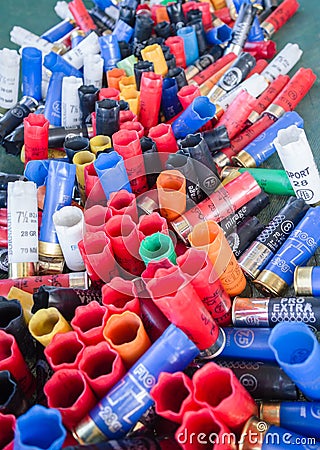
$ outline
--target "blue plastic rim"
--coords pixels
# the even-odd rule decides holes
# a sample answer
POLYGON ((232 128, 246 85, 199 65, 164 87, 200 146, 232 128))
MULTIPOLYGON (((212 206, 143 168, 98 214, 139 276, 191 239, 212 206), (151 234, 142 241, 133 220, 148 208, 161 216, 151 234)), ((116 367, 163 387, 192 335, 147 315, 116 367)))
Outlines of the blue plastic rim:
POLYGON ((22 51, 22 57, 25 57, 36 62, 41 61, 42 63, 42 52, 36 48, 34 47, 24 47, 22 51))
POLYGON ((314 335, 306 324, 297 322, 291 323, 282 322, 276 325, 276 326, 272 331, 269 338, 269 344, 274 353, 278 363, 293 366, 303 365, 314 353, 318 344, 314 335))
POLYGON ((177 35, 183 37, 188 37, 192 35, 194 31, 194 28, 193 30, 192 26, 181 27, 177 32, 177 35))
POLYGON ((100 154, 98 158, 94 161, 94 165, 96 170, 99 176, 99 172, 115 167, 119 162, 123 161, 123 159, 121 155, 115 151, 111 151, 111 152, 104 154, 100 154))
POLYGON ((51 52, 45 56, 44 59, 43 65, 52 72, 61 72, 65 74, 67 76, 74 76, 78 78, 82 78, 83 76, 82 72, 78 70, 70 64, 58 54, 53 52, 51 52))
POLYGON ((47 54, 44 59, 44 66, 48 69, 52 71, 54 71, 54 67, 59 59, 57 54, 53 52, 51 52, 47 54))
POLYGON ((24 176, 30 181, 32 181, 36 183, 37 187, 43 186, 45 183, 46 178, 48 174, 49 164, 50 160, 30 160, 26 165, 24 172, 24 176))
POLYGON ((162 86, 162 90, 165 91, 170 89, 176 87, 177 91, 178 89, 177 83, 175 78, 164 78, 163 81, 162 86))
POLYGON ((102 187, 108 200, 111 193, 124 189, 131 193, 132 192, 126 169, 125 168, 124 161, 122 157, 117 151, 112 151, 108 153, 101 153, 97 159, 93 163, 101 183, 102 187))
POLYGON ((111 34, 112 35, 108 35, 99 37, 99 43, 101 51, 101 55, 104 61, 104 71, 110 70, 115 67, 117 63, 121 60, 121 54, 119 45, 118 40, 116 36, 111 34))
POLYGON ((186 65, 188 66, 193 64, 199 57, 199 52, 198 43, 195 30, 192 26, 188 26, 186 27, 180 28, 177 32, 177 36, 178 36, 182 37, 184 41, 184 45, 186 60, 186 65))
POLYGON ((169 120, 179 113, 182 109, 180 101, 177 95, 178 91, 178 87, 177 82, 175 78, 163 78, 162 91, 161 108, 166 120, 169 120))
POLYGON ((204 96, 200 96, 195 98, 192 104, 192 109, 194 112, 198 117, 198 119, 205 121, 212 119, 216 111, 216 108, 214 104, 210 101, 208 97, 204 96))
POLYGON ((206 33, 206 38, 209 44, 213 45, 218 44, 223 44, 229 42, 231 38, 232 33, 232 29, 228 26, 226 25, 223 25, 213 28, 206 33))
POLYGON ((40 405, 36 405, 28 410, 28 412, 18 418, 16 424, 16 434, 14 442, 14 449, 17 450, 37 449, 42 450, 59 450, 61 449, 66 437, 66 431, 62 423, 61 415, 58 410, 50 408, 50 409, 40 405))
POLYGON ((129 25, 125 22, 119 19, 112 33, 117 39, 119 43, 119 41, 124 41, 128 43, 130 41, 134 31, 134 29, 129 25))
POLYGON ((215 105, 210 101, 208 97, 202 96, 198 96, 193 101, 172 124, 172 129, 176 139, 181 139, 185 138, 188 134, 192 134, 197 131, 210 120, 213 118, 216 111, 215 105))
POLYGON ((320 374, 319 370, 320 350, 320 346, 316 337, 305 323, 295 322, 291 323, 281 322, 273 329, 269 339, 269 343, 270 347, 274 353, 277 361, 280 366, 309 400, 320 400, 320 374))

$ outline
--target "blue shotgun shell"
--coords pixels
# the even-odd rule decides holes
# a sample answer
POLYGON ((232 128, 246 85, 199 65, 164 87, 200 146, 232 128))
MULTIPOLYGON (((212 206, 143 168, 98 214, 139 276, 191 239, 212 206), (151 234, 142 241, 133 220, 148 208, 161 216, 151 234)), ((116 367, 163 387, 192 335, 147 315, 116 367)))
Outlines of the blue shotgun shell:
POLYGON ((142 415, 154 402, 149 393, 156 382, 161 372, 175 373, 173 372, 184 370, 199 353, 199 351, 193 342, 178 328, 171 324, 164 332, 162 336, 152 345, 127 373, 111 390, 76 428, 74 434, 76 438, 87 444, 98 442, 108 439, 119 439, 126 435, 131 428, 135 425, 142 415))
POLYGON ((275 356, 268 343, 269 335, 270 337, 271 330, 267 328, 263 329, 243 328, 223 328, 226 335, 226 345, 220 356, 221 358, 236 359, 242 359, 275 362, 275 356))
POLYGON ((55 211, 65 206, 71 205, 73 190, 75 184, 76 166, 67 162, 51 160, 49 163, 48 174, 46 181, 46 193, 45 197, 42 222, 41 223, 39 241, 45 243, 50 243, 57 244, 59 243, 52 218, 55 211))
POLYGON ((309 209, 305 215, 280 248, 254 282, 257 288, 268 295, 276 296, 280 296, 287 287, 291 286, 294 280, 294 273, 296 266, 305 265, 314 254, 320 244, 320 229, 319 225, 320 219, 320 206, 309 209))
POLYGON ((184 46, 186 58, 186 65, 188 66, 194 63, 199 57, 199 52, 198 43, 195 30, 192 26, 189 26, 181 28, 177 31, 177 35, 183 38, 184 42, 184 46))
POLYGON ((215 105, 210 101, 208 97, 202 96, 198 96, 193 101, 172 124, 172 129, 176 139, 181 139, 185 138, 188 134, 192 134, 197 131, 210 120, 213 118, 216 111, 215 105))
POLYGON ((116 192, 122 189, 132 192, 122 156, 115 151, 112 151, 108 153, 100 154, 98 158, 93 163, 101 183, 102 187, 107 198, 107 200, 112 192, 116 192))
POLYGON ((22 88, 23 96, 29 96, 33 98, 39 102, 42 98, 41 86, 42 80, 42 52, 34 47, 24 47, 22 51, 22 88))
POLYGON ((37 404, 32 407, 23 415, 17 418, 14 442, 14 450, 39 450, 43 449, 52 450, 60 450, 62 447, 66 437, 67 433, 62 423, 61 413, 57 410, 52 408, 48 408, 37 404))
POLYGON ((320 400, 320 373, 319 369, 320 351, 320 346, 315 335, 306 324, 299 322, 283 322, 276 325, 270 335, 269 344, 279 365, 294 382, 307 398, 311 400, 320 400))
POLYGON ((279 130, 284 129, 292 125, 296 125, 300 128, 303 128, 304 122, 301 116, 294 111, 292 112, 287 112, 266 130, 262 133, 242 150, 238 155, 232 158, 233 161, 242 166, 242 160, 250 159, 250 167, 258 167, 276 152, 276 149, 273 142, 276 137, 279 130))

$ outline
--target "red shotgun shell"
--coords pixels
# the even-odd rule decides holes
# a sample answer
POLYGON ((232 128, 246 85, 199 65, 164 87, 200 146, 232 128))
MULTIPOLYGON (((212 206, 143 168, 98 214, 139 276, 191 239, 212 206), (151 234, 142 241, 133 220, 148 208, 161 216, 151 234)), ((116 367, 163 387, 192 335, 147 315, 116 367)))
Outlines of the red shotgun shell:
POLYGON ((56 334, 50 343, 45 349, 44 352, 48 362, 51 367, 55 372, 62 369, 77 369, 85 347, 84 343, 80 339, 75 331, 71 331, 66 333, 60 333, 56 334))
POLYGON ((136 276, 140 276, 145 267, 145 266, 139 255, 139 249, 140 245, 139 232, 135 223, 129 215, 118 216, 110 217, 104 228, 106 234, 110 240, 115 257, 118 263, 125 273, 129 273, 136 276))
POLYGON ((222 117, 218 122, 216 126, 220 126, 224 125, 227 129, 229 138, 232 139, 243 129, 249 116, 251 112, 256 99, 246 91, 244 90, 237 95, 237 96, 232 102, 222 117))
POLYGON ((13 446, 14 434, 15 430, 16 418, 14 415, 8 414, 1 414, 0 412, 0 448, 4 450, 13 450, 13 446))
POLYGON ((77 24, 84 32, 86 32, 97 29, 83 2, 82 0, 72 0, 68 5, 69 9, 77 24))
POLYGON ((103 332, 103 323, 104 317, 107 311, 105 307, 101 305, 96 301, 93 301, 88 304, 83 306, 79 306, 75 311, 75 315, 71 322, 71 325, 78 335, 80 339, 85 345, 89 346, 98 344, 100 342, 104 341, 103 332))
MULTIPOLYGON (((119 191, 111 193, 109 199, 108 203, 108 207, 112 216, 128 214, 136 224, 138 221, 138 213, 137 209, 136 198, 134 194, 124 189, 119 191)), ((130 123, 139 123, 137 122, 127 122, 130 123)))
POLYGON ((83 373, 90 387, 97 397, 99 399, 103 398, 106 393, 125 375, 126 369, 118 353, 110 347, 110 345, 105 341, 103 341, 94 346, 86 347, 83 353, 79 364, 79 368, 83 373))
POLYGON ((53 374, 53 375, 45 385, 44 388, 44 392, 47 398, 49 408, 56 408, 61 413, 63 424, 71 431, 94 406, 98 401, 88 384, 84 375, 81 371, 74 369, 61 369, 53 374))
POLYGON ((274 115, 278 118, 285 112, 292 111, 295 109, 298 104, 305 96, 309 91, 313 85, 316 79, 316 76, 311 69, 300 68, 295 74, 269 107, 267 108, 266 113, 274 115))
POLYGON ((284 0, 267 18, 261 25, 261 27, 268 38, 270 38, 276 32, 293 16, 300 6, 297 0, 284 0))
POLYGON ((197 371, 193 376, 194 392, 194 398, 202 407, 210 409, 215 415, 233 431, 240 431, 247 420, 252 416, 257 414, 257 406, 250 394, 241 384, 234 374, 230 369, 223 368, 212 362, 210 362, 197 371))
POLYGON ((24 393, 29 396, 34 392, 35 388, 35 380, 27 365, 23 356, 13 335, 9 334, 2 330, 0 330, 0 371, 8 370, 16 380, 19 386, 24 393))
POLYGON ((130 311, 140 315, 140 306, 138 297, 136 295, 133 281, 129 280, 125 280, 119 277, 114 277, 109 283, 105 284, 102 288, 102 304, 108 309, 109 315, 114 314, 120 314, 125 311, 130 311))
POLYGON ((232 305, 230 297, 224 290, 220 280, 216 275, 212 264, 205 251, 190 247, 185 253, 185 254, 177 258, 177 263, 183 273, 189 277, 190 282, 212 317, 219 326, 226 326, 231 324, 231 307, 232 305))
POLYGON ((181 424, 185 413, 199 409, 199 405, 194 401, 193 394, 193 384, 190 378, 182 372, 170 373, 162 372, 159 377, 156 385, 152 389, 150 393, 155 403, 155 407, 156 413, 165 418, 174 422, 181 424))
POLYGON ((201 95, 200 89, 196 86, 191 84, 191 85, 184 86, 178 91, 177 95, 183 108, 184 109, 185 109, 192 103, 195 98, 201 95))
POLYGON ((210 448, 216 450, 234 450, 237 448, 235 436, 221 419, 210 409, 206 408, 199 409, 201 410, 187 412, 183 418, 183 422, 176 432, 175 435, 176 441, 179 443, 183 450, 201 450, 204 448, 210 448))
POLYGON ((149 129, 154 126, 158 124, 158 119, 160 108, 162 93, 162 76, 158 75, 153 72, 143 72, 142 74, 140 88, 140 105, 139 120, 146 129, 149 129))
POLYGON ((270 59, 274 57, 276 53, 276 43, 270 40, 268 41, 247 42, 245 45, 244 50, 245 51, 252 54, 258 61, 265 59, 270 59))
POLYGON ((181 67, 185 69, 186 67, 186 58, 184 48, 184 39, 179 36, 173 36, 166 39, 165 44, 166 45, 170 48, 170 52, 175 56, 176 62, 177 67, 181 67))

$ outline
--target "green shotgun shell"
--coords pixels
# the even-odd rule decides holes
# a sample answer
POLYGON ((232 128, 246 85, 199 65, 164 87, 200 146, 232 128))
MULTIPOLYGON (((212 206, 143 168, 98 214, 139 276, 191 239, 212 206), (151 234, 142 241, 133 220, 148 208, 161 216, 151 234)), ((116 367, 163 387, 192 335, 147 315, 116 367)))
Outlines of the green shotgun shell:
POLYGON ((131 76, 134 75, 134 64, 138 62, 138 60, 134 55, 130 55, 130 56, 124 59, 123 59, 116 64, 119 69, 121 69, 125 70, 127 76, 131 76))
POLYGON ((236 170, 241 173, 245 172, 249 172, 255 179, 261 188, 268 194, 280 195, 291 196, 296 196, 285 170, 270 169, 258 168, 251 168, 225 167, 221 173, 222 179, 230 174, 232 170, 236 170))
POLYGON ((162 259, 167 258, 174 264, 176 264, 176 255, 173 242, 169 235, 158 232, 144 238, 140 244, 139 253, 140 255, 146 265, 151 261, 157 261, 162 259))

